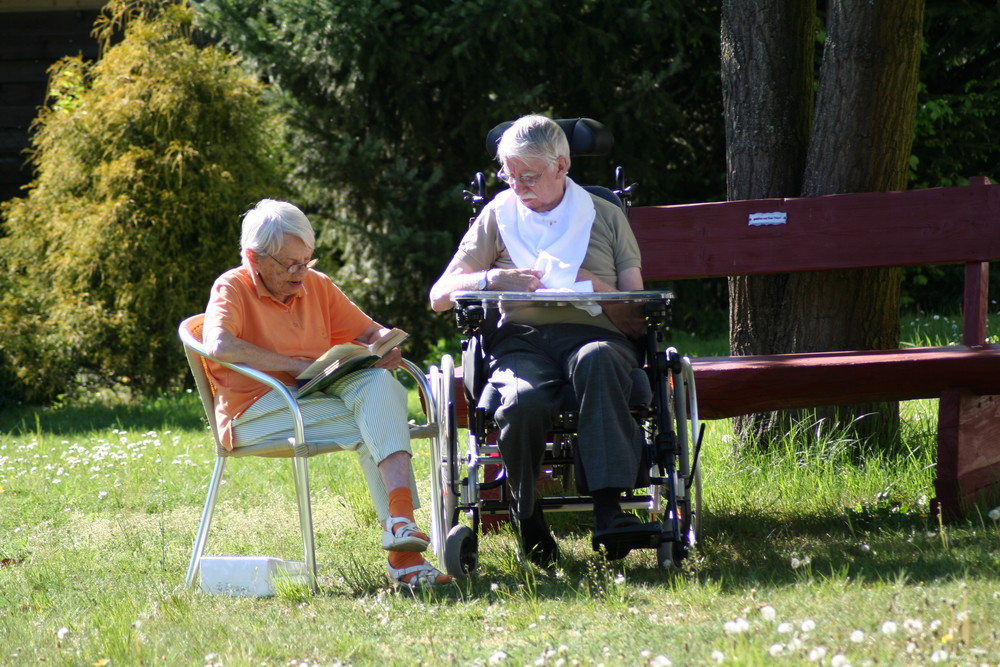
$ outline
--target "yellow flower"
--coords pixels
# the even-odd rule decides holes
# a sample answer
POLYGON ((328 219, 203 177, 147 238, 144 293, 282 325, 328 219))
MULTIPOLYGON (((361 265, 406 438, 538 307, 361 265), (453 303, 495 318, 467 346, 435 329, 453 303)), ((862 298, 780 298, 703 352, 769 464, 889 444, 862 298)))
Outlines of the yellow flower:
POLYGON ((954 636, 950 633, 946 633, 946 634, 942 636, 941 641, 943 643, 947 643, 953 640, 954 636))

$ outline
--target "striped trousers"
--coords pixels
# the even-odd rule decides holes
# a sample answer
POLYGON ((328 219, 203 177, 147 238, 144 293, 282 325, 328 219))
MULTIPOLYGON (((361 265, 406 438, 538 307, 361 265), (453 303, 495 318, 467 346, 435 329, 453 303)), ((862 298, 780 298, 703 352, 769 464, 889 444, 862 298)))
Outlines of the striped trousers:
MULTIPOLYGON (((377 466, 385 458, 399 451, 411 452, 408 426, 407 392, 390 371, 383 369, 364 369, 349 375, 328 388, 325 392, 304 398, 299 403, 303 418, 306 441, 312 443, 331 443, 344 450, 355 451, 366 479, 370 495, 380 521, 389 518, 388 493, 377 466)), ((286 401, 273 391, 264 395, 233 422, 234 447, 289 439, 294 435, 286 401)), ((419 506, 412 470, 410 477, 415 508, 419 506)))

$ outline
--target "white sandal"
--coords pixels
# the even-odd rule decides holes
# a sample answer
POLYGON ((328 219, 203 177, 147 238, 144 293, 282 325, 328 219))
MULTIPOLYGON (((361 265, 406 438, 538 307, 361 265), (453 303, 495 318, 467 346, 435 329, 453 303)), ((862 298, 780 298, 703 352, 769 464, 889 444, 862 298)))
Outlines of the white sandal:
POLYGON ((384 529, 382 536, 382 549, 390 551, 424 552, 430 545, 430 541, 421 535, 425 535, 412 520, 405 517, 390 517, 387 522, 390 529, 384 529))
POLYGON ((443 573, 425 560, 422 564, 403 568, 396 568, 389 564, 387 566, 389 576, 395 585, 416 589, 441 585, 445 585, 452 582, 454 578, 443 573), (449 581, 439 583, 437 577, 447 576, 449 581), (416 574, 408 581, 404 581, 404 578, 412 574, 416 574))

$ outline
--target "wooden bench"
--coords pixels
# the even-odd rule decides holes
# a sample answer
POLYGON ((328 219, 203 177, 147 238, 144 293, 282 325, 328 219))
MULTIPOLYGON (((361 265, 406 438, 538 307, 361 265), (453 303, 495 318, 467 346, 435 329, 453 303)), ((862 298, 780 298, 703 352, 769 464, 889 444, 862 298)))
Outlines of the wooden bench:
POLYGON ((962 344, 957 346, 693 359, 700 417, 709 420, 780 409, 807 408, 881 400, 940 399, 935 504, 948 518, 959 517, 969 502, 1000 497, 1000 345, 987 345, 988 261, 1000 260, 1000 186, 979 177, 966 186, 900 192, 848 194, 809 198, 773 199, 632 208, 630 218, 643 255, 643 275, 647 281, 803 271, 960 263, 965 265, 962 344))

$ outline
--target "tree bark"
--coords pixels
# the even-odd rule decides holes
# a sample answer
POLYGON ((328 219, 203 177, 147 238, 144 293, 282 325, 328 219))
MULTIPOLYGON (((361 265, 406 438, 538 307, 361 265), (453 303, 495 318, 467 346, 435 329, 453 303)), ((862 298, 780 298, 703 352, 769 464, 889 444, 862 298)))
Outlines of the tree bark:
MULTIPOLYGON (((728 194, 734 199, 905 189, 915 111, 924 0, 830 0, 827 13, 827 30, 811 132, 801 128, 810 113, 815 9, 812 0, 792 3, 767 0, 747 3, 732 0, 723 4, 723 89, 727 122, 728 194), (769 48, 746 48, 764 41, 769 48), (786 61, 798 57, 798 68, 786 61)), ((730 341, 733 354, 763 354, 844 349, 876 349, 898 347, 899 269, 876 269, 731 278, 730 283, 730 341)), ((871 404, 819 410, 814 415, 830 428, 846 426, 859 438, 894 436, 898 428, 898 404, 871 404)), ((736 420, 737 431, 765 447, 773 438, 780 438, 803 414, 773 413, 736 420)))

